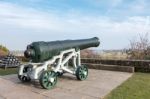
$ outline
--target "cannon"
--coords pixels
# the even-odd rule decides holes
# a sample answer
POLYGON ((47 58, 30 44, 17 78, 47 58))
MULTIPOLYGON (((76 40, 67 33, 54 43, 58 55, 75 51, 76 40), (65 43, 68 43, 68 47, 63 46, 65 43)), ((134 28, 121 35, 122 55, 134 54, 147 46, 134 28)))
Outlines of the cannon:
POLYGON ((57 82, 57 78, 65 73, 69 73, 74 75, 76 76, 78 80, 85 80, 88 76, 88 70, 87 66, 83 65, 81 65, 80 54, 80 50, 87 49, 85 48, 95 47, 99 46, 100 43, 98 38, 96 37, 88 39, 72 40, 65 40, 59 41, 43 42, 45 41, 34 42, 27 46, 27 48, 24 53, 24 56, 30 60, 30 62, 29 63, 20 65, 18 74, 18 78, 23 82, 28 82, 32 80, 39 80, 41 86, 46 89, 50 89, 54 87, 55 86, 57 82))

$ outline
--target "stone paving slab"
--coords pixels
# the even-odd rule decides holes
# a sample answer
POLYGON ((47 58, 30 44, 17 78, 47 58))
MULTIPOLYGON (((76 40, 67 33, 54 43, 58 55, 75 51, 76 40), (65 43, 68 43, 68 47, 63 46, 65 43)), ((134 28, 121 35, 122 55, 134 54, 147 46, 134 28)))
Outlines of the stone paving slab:
POLYGON ((50 90, 46 90, 41 87, 38 81, 33 81, 29 83, 23 83, 18 80, 17 75, 14 75, 0 76, 0 99, 99 99, 103 97, 108 94, 111 90, 115 88, 126 80, 133 75, 131 74, 133 73, 119 72, 110 71, 100 70, 94 70, 90 69, 88 79, 84 81, 78 81, 75 76, 68 74, 66 74, 60 78, 58 78, 58 82, 56 87, 50 90))

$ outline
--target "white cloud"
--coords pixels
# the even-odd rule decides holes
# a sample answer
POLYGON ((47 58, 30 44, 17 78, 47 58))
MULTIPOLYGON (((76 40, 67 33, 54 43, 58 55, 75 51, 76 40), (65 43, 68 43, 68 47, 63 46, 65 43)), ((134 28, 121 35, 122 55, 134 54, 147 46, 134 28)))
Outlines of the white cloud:
POLYGON ((110 18, 111 17, 105 16, 87 16, 82 14, 78 15, 64 14, 63 16, 59 15, 52 11, 52 13, 45 12, 41 12, 37 10, 29 8, 24 8, 17 5, 6 3, 0 3, 0 34, 1 34, 0 38, 2 43, 4 43, 11 49, 24 49, 27 43, 27 42, 37 40, 45 40, 54 39, 75 38, 84 38, 96 36, 100 37, 102 42, 102 48, 107 49, 114 48, 122 48, 127 46, 128 44, 128 40, 132 38, 134 36, 140 33, 145 33, 149 32, 150 34, 150 20, 149 16, 145 17, 137 16, 133 17, 129 17, 120 21, 115 21, 110 18), (8 35, 8 39, 2 37, 7 37, 8 33, 9 33, 12 32, 15 34, 10 37, 8 35), (23 36, 23 38, 19 38, 15 36, 16 35, 23 36), (10 41, 9 40, 15 41, 14 42, 14 43, 10 41), (23 31, 23 34, 19 33, 23 31), (15 48, 11 47, 16 46, 15 48), (38 36, 40 37, 35 37, 38 36))

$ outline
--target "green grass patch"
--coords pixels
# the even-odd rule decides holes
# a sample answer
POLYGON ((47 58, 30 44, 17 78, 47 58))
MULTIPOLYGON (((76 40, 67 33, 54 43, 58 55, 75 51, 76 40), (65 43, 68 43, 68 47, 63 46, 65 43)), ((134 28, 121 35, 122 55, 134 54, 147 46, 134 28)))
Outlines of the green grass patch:
POLYGON ((0 76, 12 74, 17 74, 18 68, 8 68, 5 70, 6 69, 1 69, 0 67, 0 76))
POLYGON ((109 94, 103 99, 150 99, 150 74, 148 73, 135 73, 135 74, 121 85, 115 89, 109 94))

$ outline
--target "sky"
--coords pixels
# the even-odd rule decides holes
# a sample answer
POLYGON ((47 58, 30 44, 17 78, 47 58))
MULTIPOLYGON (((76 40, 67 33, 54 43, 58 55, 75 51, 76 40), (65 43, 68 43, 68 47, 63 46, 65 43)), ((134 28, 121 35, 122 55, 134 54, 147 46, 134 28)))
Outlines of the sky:
MULTIPOLYGON (((110 50, 113 49, 121 49, 129 47, 130 40, 137 39, 139 35, 145 35, 146 33, 150 33, 150 0, 0 0, 0 44, 1 44, 7 47, 11 50, 25 50, 27 45, 35 41, 52 41, 56 40, 75 39, 83 39, 95 37, 99 37, 101 44, 98 48, 99 50, 104 49, 110 50)), ((150 34, 149 37, 150 39, 150 34)))

